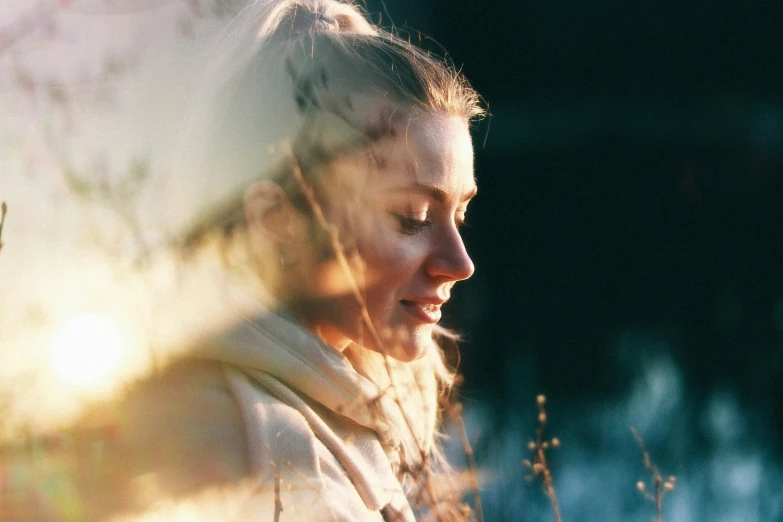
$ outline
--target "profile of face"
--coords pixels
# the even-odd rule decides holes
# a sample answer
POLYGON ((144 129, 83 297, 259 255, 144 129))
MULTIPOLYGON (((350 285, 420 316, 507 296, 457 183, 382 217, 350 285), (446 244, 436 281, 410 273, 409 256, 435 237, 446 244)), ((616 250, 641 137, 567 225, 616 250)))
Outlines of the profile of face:
MULTIPOLYGON (((330 161, 324 176, 324 212, 336 230, 350 269, 341 264, 336 256, 328 254, 330 246, 317 241, 278 240, 277 246, 292 262, 281 272, 286 304, 306 326, 327 342, 341 350, 353 343, 385 353, 403 362, 422 357, 432 340, 433 328, 441 319, 441 307, 449 298, 454 284, 471 276, 474 269, 459 232, 469 202, 476 192, 473 168, 473 151, 467 122, 463 118, 439 113, 427 113, 397 124, 368 148, 330 161), (377 346, 376 337, 366 328, 365 317, 369 319, 383 346, 377 346), (351 289, 354 281, 361 294, 363 306, 351 289)), ((275 223, 286 223, 286 230, 306 229, 305 223, 314 218, 294 209, 283 195, 283 202, 276 206, 284 216, 275 223)))

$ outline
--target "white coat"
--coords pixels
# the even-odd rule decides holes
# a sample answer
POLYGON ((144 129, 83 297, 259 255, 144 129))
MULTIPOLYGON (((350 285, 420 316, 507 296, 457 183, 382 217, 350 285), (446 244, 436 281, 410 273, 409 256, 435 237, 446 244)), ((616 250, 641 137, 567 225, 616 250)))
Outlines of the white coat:
POLYGON ((168 366, 163 372, 134 386, 120 401, 85 419, 81 425, 111 425, 114 436, 99 458, 100 485, 93 488, 87 511, 88 518, 103 519, 120 514, 122 520, 175 520, 180 516, 189 520, 362 521, 414 521, 414 515, 400 483, 400 459, 411 446, 411 441, 427 441, 435 425, 433 379, 417 381, 411 386, 424 396, 417 401, 395 399, 405 395, 397 389, 380 390, 375 383, 358 373, 344 355, 292 321, 271 313, 247 321, 201 344, 184 359, 168 366), (411 404, 422 410, 418 417, 406 419, 411 404))

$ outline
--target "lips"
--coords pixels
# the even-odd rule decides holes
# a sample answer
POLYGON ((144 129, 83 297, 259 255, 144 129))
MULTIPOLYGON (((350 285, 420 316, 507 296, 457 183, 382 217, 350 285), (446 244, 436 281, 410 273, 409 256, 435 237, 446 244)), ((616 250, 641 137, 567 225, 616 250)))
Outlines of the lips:
POLYGON ((424 323, 435 324, 441 319, 441 307, 442 301, 424 300, 401 300, 400 303, 405 311, 419 321, 424 323))

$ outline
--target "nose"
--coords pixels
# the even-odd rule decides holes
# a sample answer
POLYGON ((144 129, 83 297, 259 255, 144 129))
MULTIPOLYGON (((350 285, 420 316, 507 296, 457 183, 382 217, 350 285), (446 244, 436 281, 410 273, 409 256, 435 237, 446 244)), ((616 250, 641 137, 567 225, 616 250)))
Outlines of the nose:
POLYGON ((450 281, 459 281, 467 279, 474 273, 475 267, 467 252, 463 241, 456 226, 452 226, 440 233, 435 243, 427 262, 427 273, 432 277, 440 278, 450 281))

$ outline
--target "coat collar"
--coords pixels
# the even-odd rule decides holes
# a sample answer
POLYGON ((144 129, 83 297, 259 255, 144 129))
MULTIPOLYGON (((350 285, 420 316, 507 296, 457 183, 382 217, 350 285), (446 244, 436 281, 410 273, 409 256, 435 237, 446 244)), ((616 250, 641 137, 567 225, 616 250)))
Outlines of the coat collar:
MULTIPOLYGON (((400 427, 406 426, 402 411, 390 394, 380 390, 376 384, 355 371, 346 357, 336 349, 322 342, 295 322, 276 314, 266 313, 242 322, 232 329, 216 336, 196 350, 196 355, 230 364, 279 400, 298 410, 305 418, 315 434, 341 463, 368 508, 375 511, 385 508, 396 513, 400 520, 408 520, 410 511, 399 481, 392 468, 391 459, 400 447, 400 427), (347 441, 353 437, 342 433, 339 426, 345 422, 328 423, 327 418, 345 418, 374 432, 378 437, 356 444, 347 441), (328 417, 314 410, 328 409, 328 417)), ((233 388, 242 387, 242 380, 233 374, 233 388)))

